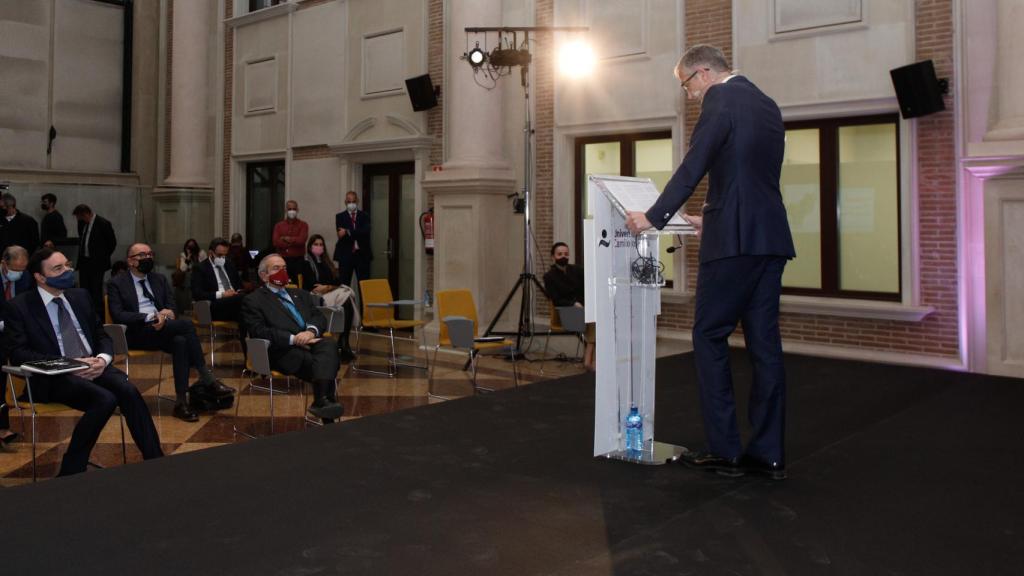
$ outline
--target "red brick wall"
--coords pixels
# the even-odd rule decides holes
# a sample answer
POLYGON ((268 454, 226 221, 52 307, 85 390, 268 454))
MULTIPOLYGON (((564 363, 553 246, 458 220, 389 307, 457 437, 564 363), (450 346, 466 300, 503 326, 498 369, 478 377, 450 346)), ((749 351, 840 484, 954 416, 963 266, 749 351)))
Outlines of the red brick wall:
MULTIPOLYGON (((234 67, 233 63, 234 33, 233 29, 225 24, 221 24, 225 27, 225 48, 223 64, 224 81, 223 104, 224 108, 223 127, 223 143, 222 186, 221 190, 222 200, 222 216, 221 230, 225 235, 231 233, 230 227, 231 201, 232 133, 233 111, 233 81, 234 67)), ((225 19, 234 16, 234 0, 225 0, 225 19)))
MULTIPOLYGON (((904 322, 847 318, 801 314, 784 314, 780 321, 783 337, 786 342, 799 342, 932 355, 954 356, 958 352, 956 200, 953 97, 947 96, 947 111, 917 120, 917 190, 919 214, 920 272, 921 304, 932 306, 937 310, 921 322, 904 322)), ((918 0, 916 6, 917 60, 934 59, 938 76, 950 79, 953 86, 953 15, 952 0, 918 0)), ((686 46, 705 43, 721 46, 731 61, 731 0, 691 0, 686 3, 686 46)), ((666 304, 659 320, 659 326, 687 331, 692 327, 693 305, 666 304)), ((699 112, 699 106, 687 104, 685 118, 686 131, 692 130, 699 112)), ((696 245, 685 251, 689 269, 696 270, 696 245)), ((707 190, 702 186, 690 201, 689 206, 700 205, 707 190)))
MULTIPOLYGON (((549 34, 540 34, 535 38, 534 77, 531 96, 534 100, 535 112, 532 119, 534 130, 534 178, 531 202, 534 208, 534 216, 531 222, 536 243, 532 245, 535 251, 534 274, 543 275, 546 271, 545 263, 550 264, 549 248, 554 241, 553 232, 554 132, 554 54, 553 37, 549 34)), ((536 0, 536 26, 554 26, 554 0, 536 0)), ((541 315, 547 315, 547 302, 541 297, 538 301, 537 310, 541 315)))
MULTIPOLYGON (((444 36, 445 25, 444 18, 444 0, 428 0, 428 71, 434 86, 444 86, 445 69, 444 36)), ((443 88, 439 98, 439 105, 427 112, 427 133, 434 138, 429 155, 429 162, 431 166, 444 164, 444 118, 445 96, 443 88)), ((425 255, 424 287, 430 289, 434 287, 434 264, 432 255, 425 255)), ((425 203, 428 208, 433 206, 433 196, 428 193, 425 203)))

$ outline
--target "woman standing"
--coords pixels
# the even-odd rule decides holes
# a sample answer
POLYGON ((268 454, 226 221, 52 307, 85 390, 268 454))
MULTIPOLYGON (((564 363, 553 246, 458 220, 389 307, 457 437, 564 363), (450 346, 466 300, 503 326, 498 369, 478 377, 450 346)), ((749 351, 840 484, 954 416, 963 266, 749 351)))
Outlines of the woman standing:
POLYGON ((172 279, 175 291, 176 306, 181 314, 192 309, 191 284, 192 271, 196 265, 207 258, 206 252, 200 249, 198 243, 194 238, 190 238, 184 244, 182 253, 179 254, 176 265, 176 269, 172 275, 172 279))
POLYGON ((338 335, 340 357, 343 362, 349 362, 356 358, 348 342, 355 310, 352 304, 353 293, 350 287, 340 284, 338 271, 333 261, 325 256, 325 241, 321 235, 315 233, 307 240, 307 248, 302 267, 302 288, 322 298, 325 306, 337 309, 344 309, 344 328, 342 333, 338 335))

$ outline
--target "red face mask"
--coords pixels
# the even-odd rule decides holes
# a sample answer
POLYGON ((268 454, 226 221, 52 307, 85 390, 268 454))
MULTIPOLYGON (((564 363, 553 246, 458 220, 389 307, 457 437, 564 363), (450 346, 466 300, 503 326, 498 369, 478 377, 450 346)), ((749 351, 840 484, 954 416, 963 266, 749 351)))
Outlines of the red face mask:
POLYGON ((268 276, 268 280, 273 284, 277 286, 284 286, 288 284, 290 280, 288 273, 286 268, 283 268, 268 276))

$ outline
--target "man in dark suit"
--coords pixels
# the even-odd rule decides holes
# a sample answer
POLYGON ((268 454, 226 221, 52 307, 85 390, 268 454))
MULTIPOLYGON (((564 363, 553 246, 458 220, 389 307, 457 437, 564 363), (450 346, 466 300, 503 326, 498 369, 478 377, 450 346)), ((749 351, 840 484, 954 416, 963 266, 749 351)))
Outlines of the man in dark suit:
POLYGON ((34 278, 37 288, 26 292, 5 304, 4 348, 13 364, 64 357, 71 357, 88 364, 88 368, 71 374, 56 376, 35 376, 30 379, 34 401, 63 403, 84 413, 75 428, 60 468, 59 476, 85 472, 90 452, 115 408, 119 408, 145 460, 162 456, 158 434, 143 398, 124 372, 111 366, 112 345, 85 291, 73 288, 74 276, 70 264, 62 253, 44 247, 31 256, 27 270, 34 278))
POLYGON ((0 249, 13 245, 23 246, 31 255, 39 245, 39 229, 37 221, 29 215, 21 212, 17 208, 17 200, 11 193, 6 192, 1 196, 6 217, 0 219, 0 249))
POLYGON ((370 264, 372 260, 371 241, 371 225, 370 216, 364 211, 358 209, 358 197, 354 191, 349 191, 346 195, 346 210, 336 215, 336 226, 338 239, 334 253, 334 260, 338 262, 340 274, 340 283, 349 286, 358 286, 352 278, 353 271, 356 275, 358 280, 365 280, 370 278, 370 264))
POLYGON ((211 312, 214 320, 240 321, 241 312, 243 284, 236 268, 227 256, 230 250, 230 243, 223 238, 217 237, 210 242, 208 258, 200 263, 193 271, 192 286, 193 301, 206 300, 211 301, 211 312))
POLYGON ((707 451, 684 453, 683 463, 729 476, 760 472, 778 480, 784 478, 785 377, 778 320, 782 273, 787 260, 796 256, 779 185, 785 138, 784 126, 778 105, 743 76, 733 75, 720 49, 700 44, 686 51, 674 70, 688 96, 702 103, 701 114, 693 132, 687 154, 656 203, 646 213, 629 212, 626 225, 636 234, 652 225, 660 230, 688 199, 704 175, 709 173, 709 188, 701 216, 683 216, 701 233, 693 341, 707 445, 707 451), (728 337, 741 320, 747 349, 755 370, 749 412, 753 435, 744 450, 736 423, 734 394, 729 363, 728 337))
POLYGON ((126 336, 128 347, 147 350, 160 350, 172 354, 172 359, 177 403, 172 411, 175 417, 188 422, 198 421, 198 415, 190 408, 187 398, 189 371, 191 367, 197 371, 200 383, 210 387, 214 394, 225 396, 235 391, 216 379, 206 364, 203 350, 192 323, 176 317, 173 294, 167 279, 161 274, 154 272, 154 254, 149 245, 138 243, 129 247, 127 254, 129 273, 113 276, 107 286, 108 300, 112 322, 127 325, 126 336))
POLYGON ((103 281, 105 272, 111 268, 111 256, 116 248, 117 240, 113 227, 109 221, 93 212, 89 206, 80 203, 72 212, 78 222, 79 245, 78 264, 80 286, 88 291, 92 297, 94 309, 102 313, 104 309, 103 300, 103 281))
POLYGON ((42 194, 41 201, 41 209, 46 213, 40 223, 40 242, 45 244, 47 241, 54 242, 63 239, 67 237, 67 231, 62 214, 56 209, 57 197, 51 193, 42 194))
POLYGON ((343 407, 336 400, 335 383, 340 365, 338 346, 333 338, 321 336, 327 329, 327 320, 318 307, 318 299, 305 290, 284 288, 289 282, 286 261, 275 253, 261 259, 258 269, 261 286, 244 298, 242 311, 244 324, 249 336, 270 340, 269 357, 273 369, 309 382, 313 385, 314 401, 307 411, 326 422, 332 422, 343 414, 343 407))
MULTIPOLYGON (((23 247, 12 245, 4 249, 0 261, 0 282, 2 286, 3 302, 10 301, 16 296, 33 288, 34 282, 29 274, 25 273, 29 258, 28 253, 23 247)), ((0 447, 5 447, 18 438, 19 434, 9 429, 9 406, 3 405, 0 409, 0 447)), ((4 323, 3 310, 0 308, 0 334, 4 329, 4 323)), ((0 365, 6 364, 6 357, 0 345, 0 365)))

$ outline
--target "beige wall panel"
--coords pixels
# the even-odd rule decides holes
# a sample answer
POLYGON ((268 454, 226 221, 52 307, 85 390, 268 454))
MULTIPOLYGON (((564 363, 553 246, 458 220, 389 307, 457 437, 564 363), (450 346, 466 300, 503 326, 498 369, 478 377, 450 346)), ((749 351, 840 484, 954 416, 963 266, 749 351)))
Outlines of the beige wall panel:
POLYGON ((1013 177, 995 178, 988 181, 984 185, 985 205, 985 240, 988 364, 988 373, 1019 377, 1024 376, 1024 314, 1024 301, 1021 297, 1024 292, 1024 176, 1018 175, 1013 177))
POLYGON ((297 11, 294 16, 292 98, 294 109, 292 116, 293 146, 301 146, 339 142, 345 136, 345 100, 346 72, 345 59, 346 40, 348 36, 344 2, 331 2, 310 9, 297 11))
POLYGON ((335 216, 341 209, 341 169, 339 160, 334 158, 292 161, 289 166, 287 189, 288 198, 296 200, 300 207, 300 217, 309 224, 311 235, 315 233, 321 234, 325 239, 329 254, 333 254, 333 248, 336 241, 335 216))
POLYGON ((33 1, 29 2, 0 2, 0 65, 0 102, 4 102, 0 109, 0 166, 14 168, 42 168, 46 166, 45 150, 47 145, 48 117, 50 16, 50 2, 33 1))
MULTIPOLYGON (((235 102, 240 103, 234 110, 234 136, 232 140, 234 154, 255 153, 285 149, 288 143, 288 118, 289 96, 287 88, 289 63, 289 27, 287 15, 239 27, 236 31, 235 64, 236 80, 234 88, 235 102), (261 112, 246 114, 244 104, 247 100, 245 92, 245 76, 247 63, 266 59, 276 56, 276 69, 277 104, 274 112, 261 112)), ((261 91, 270 90, 272 86, 260 86, 261 91)))

